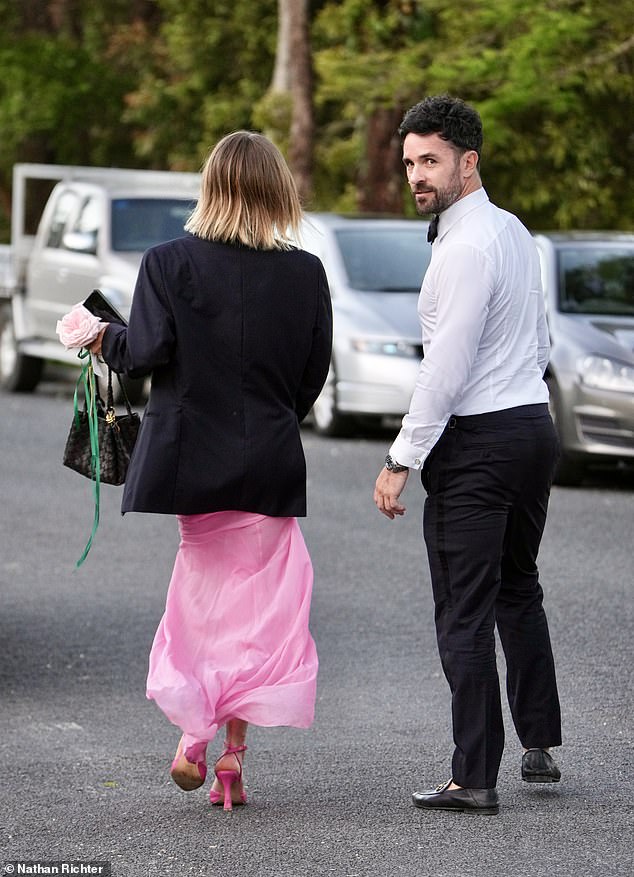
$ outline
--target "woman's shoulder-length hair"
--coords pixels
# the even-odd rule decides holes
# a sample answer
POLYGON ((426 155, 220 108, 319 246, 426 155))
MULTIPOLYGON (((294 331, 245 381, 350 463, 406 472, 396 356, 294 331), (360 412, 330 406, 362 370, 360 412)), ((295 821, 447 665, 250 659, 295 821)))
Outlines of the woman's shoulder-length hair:
POLYGON ((203 167, 200 198, 184 228, 200 238, 228 243, 239 243, 255 249, 290 249, 299 240, 302 209, 296 185, 287 164, 278 148, 264 135, 248 131, 236 131, 222 138, 212 151, 203 167))

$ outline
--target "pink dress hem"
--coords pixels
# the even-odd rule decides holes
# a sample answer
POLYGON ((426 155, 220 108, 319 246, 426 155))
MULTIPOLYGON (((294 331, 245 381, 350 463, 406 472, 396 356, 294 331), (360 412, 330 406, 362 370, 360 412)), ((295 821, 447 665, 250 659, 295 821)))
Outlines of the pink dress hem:
POLYGON ((147 695, 185 735, 185 749, 201 741, 211 741, 230 718, 238 718, 253 724, 268 727, 283 725, 306 728, 313 723, 318 665, 316 648, 308 627, 313 579, 312 565, 296 518, 276 518, 250 513, 228 511, 209 514, 178 517, 181 539, 168 591, 165 611, 158 628, 150 654, 147 695))

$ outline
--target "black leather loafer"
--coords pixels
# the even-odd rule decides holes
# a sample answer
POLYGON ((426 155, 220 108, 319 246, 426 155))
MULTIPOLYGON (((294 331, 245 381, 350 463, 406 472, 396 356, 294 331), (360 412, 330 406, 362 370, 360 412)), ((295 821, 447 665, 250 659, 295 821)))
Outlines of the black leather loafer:
POLYGON ((464 788, 450 790, 448 787, 453 780, 450 780, 436 789, 413 794, 413 804, 420 808, 434 810, 442 810, 460 812, 477 815, 496 815, 499 811, 499 802, 496 789, 472 789, 464 788))
POLYGON ((527 782, 538 783, 554 783, 560 781, 561 775, 559 768, 550 754, 543 749, 536 748, 527 750, 523 755, 521 769, 522 779, 527 782))

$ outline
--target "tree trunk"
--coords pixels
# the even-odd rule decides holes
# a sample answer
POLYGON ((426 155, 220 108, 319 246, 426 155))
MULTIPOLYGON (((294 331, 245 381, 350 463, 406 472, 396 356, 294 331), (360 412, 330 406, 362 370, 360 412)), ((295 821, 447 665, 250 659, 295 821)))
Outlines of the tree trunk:
POLYGON ((312 192, 314 141, 313 73, 309 31, 309 0, 278 0, 278 31, 276 59, 271 89, 271 93, 288 94, 291 100, 291 114, 289 138, 288 161, 303 202, 308 201, 312 192))
POLYGON ((306 202, 312 193, 314 137, 315 130, 313 96, 313 76, 309 29, 309 0, 289 0, 292 12, 290 26, 290 56, 292 110, 289 151, 289 163, 297 184, 300 195, 306 202))
POLYGON ((291 88, 290 54, 291 50, 291 36, 290 32, 292 0, 278 0, 278 22, 275 63, 271 87, 272 92, 290 92, 291 88))
POLYGON ((374 110, 367 120, 366 147, 366 160, 358 180, 358 207, 361 212, 399 214, 403 213, 403 183, 404 175, 402 161, 402 152, 397 130, 403 115, 403 109, 399 107, 394 109, 380 108, 374 110))

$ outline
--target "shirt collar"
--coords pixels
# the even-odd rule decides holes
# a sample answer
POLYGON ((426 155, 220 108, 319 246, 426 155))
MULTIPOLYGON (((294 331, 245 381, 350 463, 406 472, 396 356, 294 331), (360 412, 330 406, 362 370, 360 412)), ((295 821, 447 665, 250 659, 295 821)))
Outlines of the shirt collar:
POLYGON ((474 210, 481 206, 489 200, 486 190, 481 187, 468 195, 459 199, 448 208, 440 214, 438 228, 438 240, 440 240, 450 229, 457 222, 474 210))

